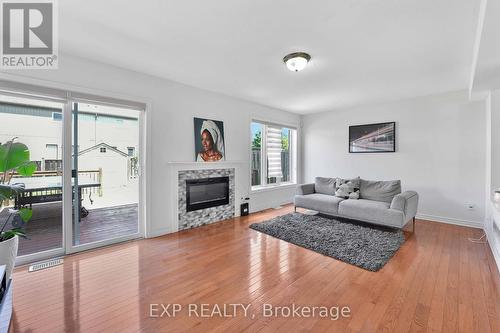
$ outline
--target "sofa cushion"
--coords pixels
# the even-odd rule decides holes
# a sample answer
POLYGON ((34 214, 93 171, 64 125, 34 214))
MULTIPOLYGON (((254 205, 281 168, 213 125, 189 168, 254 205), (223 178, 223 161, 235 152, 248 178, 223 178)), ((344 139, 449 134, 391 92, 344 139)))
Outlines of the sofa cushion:
POLYGON ((404 220, 403 212, 389 208, 390 204, 385 202, 362 199, 358 200, 345 200, 339 203, 338 212, 339 215, 357 220, 398 227, 402 227, 404 220))
POLYGON ((336 215, 338 212, 338 205, 343 199, 334 196, 316 193, 315 194, 303 195, 296 195, 294 198, 294 202, 295 206, 309 209, 321 212, 328 214, 332 214, 336 215))
POLYGON ((316 177, 315 180, 315 192, 321 194, 334 195, 335 193, 335 178, 316 177))
POLYGON ((382 202, 391 203, 394 196, 401 193, 401 184, 400 180, 388 181, 373 181, 361 179, 360 182, 360 198, 362 199, 373 200, 382 202))

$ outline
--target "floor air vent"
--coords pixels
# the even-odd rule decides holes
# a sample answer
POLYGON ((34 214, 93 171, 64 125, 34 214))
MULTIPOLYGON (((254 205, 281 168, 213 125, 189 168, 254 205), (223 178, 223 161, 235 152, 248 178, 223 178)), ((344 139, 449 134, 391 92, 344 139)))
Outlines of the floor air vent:
POLYGON ((30 265, 28 271, 31 272, 32 272, 48 268, 59 265, 63 263, 63 259, 59 258, 60 259, 53 259, 46 261, 30 265))

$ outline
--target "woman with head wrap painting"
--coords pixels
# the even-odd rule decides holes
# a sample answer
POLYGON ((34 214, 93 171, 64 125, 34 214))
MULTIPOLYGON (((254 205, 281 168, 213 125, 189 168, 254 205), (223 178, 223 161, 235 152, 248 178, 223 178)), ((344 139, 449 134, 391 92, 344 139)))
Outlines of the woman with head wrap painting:
POLYGON ((201 127, 200 131, 201 137, 201 143, 202 151, 198 153, 197 157, 197 161, 201 162, 210 161, 218 161, 224 158, 224 141, 221 132, 219 128, 214 121, 210 120, 204 120, 201 127))

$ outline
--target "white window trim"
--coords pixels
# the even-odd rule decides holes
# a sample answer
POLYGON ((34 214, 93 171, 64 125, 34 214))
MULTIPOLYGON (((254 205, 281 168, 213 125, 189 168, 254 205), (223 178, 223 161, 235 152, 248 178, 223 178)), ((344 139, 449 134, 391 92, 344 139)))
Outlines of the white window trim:
POLYGON ((251 193, 255 193, 271 191, 276 190, 292 188, 294 188, 298 185, 296 183, 286 182, 278 184, 268 184, 264 186, 260 185, 252 186, 251 191, 251 193))
MULTIPOLYGON (((260 192, 264 192, 277 189, 282 189, 295 187, 297 183, 297 166, 298 150, 297 137, 298 129, 292 125, 265 121, 257 119, 252 119, 250 124, 255 123, 262 125, 261 142, 261 184, 252 186, 251 183, 251 172, 250 175, 250 193, 260 192), (284 128, 291 130, 289 140, 289 147, 290 155, 289 153, 290 181, 283 182, 279 178, 276 183, 267 183, 267 171, 264 176, 264 171, 267 170, 267 158, 263 158, 267 155, 267 145, 264 143, 267 142, 267 135, 266 126, 270 126, 268 125, 284 128)), ((251 137, 249 146, 250 154, 252 154, 252 143, 253 137, 251 137)))

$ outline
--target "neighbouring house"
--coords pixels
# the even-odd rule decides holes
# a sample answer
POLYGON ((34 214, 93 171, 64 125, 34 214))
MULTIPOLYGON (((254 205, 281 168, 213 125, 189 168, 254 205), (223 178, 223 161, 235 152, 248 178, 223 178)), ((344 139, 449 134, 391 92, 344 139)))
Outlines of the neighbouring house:
POLYGON ((131 179, 135 178, 138 172, 134 169, 133 158, 126 153, 106 143, 100 143, 96 145, 83 150, 79 152, 79 163, 78 168, 80 172, 99 170, 101 175, 101 183, 103 189, 121 187, 128 185, 131 179))

